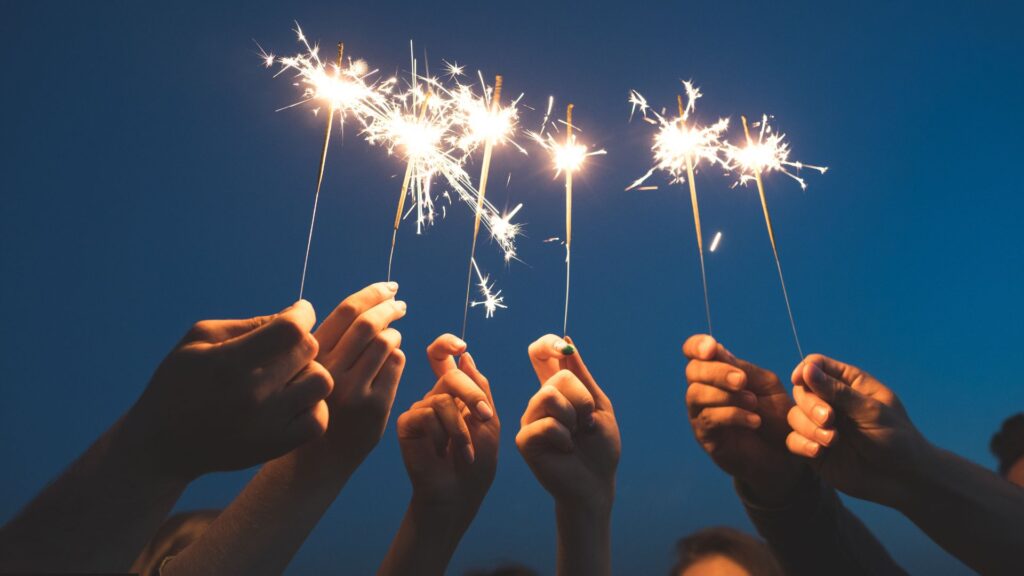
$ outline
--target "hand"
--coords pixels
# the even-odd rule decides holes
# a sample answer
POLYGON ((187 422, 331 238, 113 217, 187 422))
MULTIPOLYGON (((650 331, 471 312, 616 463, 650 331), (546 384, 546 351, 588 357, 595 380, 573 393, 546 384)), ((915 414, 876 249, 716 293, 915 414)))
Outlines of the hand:
POLYGON ((327 401, 330 414, 330 423, 323 441, 312 446, 349 470, 354 470, 378 443, 384 432, 406 360, 401 348, 401 334, 389 325, 406 315, 406 303, 394 300, 398 289, 397 282, 372 284, 342 301, 314 333, 321 346, 318 360, 334 377, 335 387, 327 401))
POLYGON ((759 503, 774 504, 782 502, 798 484, 804 465, 787 453, 784 441, 789 430, 785 417, 793 403, 775 374, 758 366, 737 358, 709 335, 694 335, 685 342, 682 353, 690 360, 686 367, 687 388, 686 401, 690 422, 697 440, 720 468, 740 481, 753 492, 759 503))
POLYGON ((157 369, 144 393, 123 420, 121 436, 139 448, 139 457, 171 476, 192 479, 206 472, 241 469, 279 456, 323 434, 329 422, 325 400, 334 386, 329 373, 315 360, 319 343, 309 332, 315 322, 315 313, 309 302, 301 300, 277 314, 241 320, 206 320, 197 322, 157 369))
POLYGON ((872 376, 856 367, 813 353, 797 366, 792 375, 796 405, 789 412, 788 421, 793 430, 786 440, 787 447, 795 454, 812 460, 823 478, 834 487, 853 496, 893 506, 903 499, 904 478, 916 472, 918 460, 929 453, 929 444, 912 423, 900 402, 893 392, 872 376))
POLYGON ((433 388, 397 420, 398 436, 404 462, 413 486, 413 506, 433 511, 441 510, 454 515, 467 526, 475 515, 494 478, 500 434, 500 424, 494 405, 488 380, 478 370, 463 341, 450 334, 444 334, 436 339, 427 349, 428 360, 438 380, 433 388), (458 367, 452 357, 461 354, 458 367))
POLYGON ((619 432, 611 403, 589 372, 569 339, 563 340, 553 335, 546 335, 529 346, 529 356, 541 384, 540 390, 532 397, 521 420, 521 429, 516 438, 517 447, 539 481, 560 506, 588 508, 598 506, 609 513, 614 496, 616 471, 621 449, 619 432))

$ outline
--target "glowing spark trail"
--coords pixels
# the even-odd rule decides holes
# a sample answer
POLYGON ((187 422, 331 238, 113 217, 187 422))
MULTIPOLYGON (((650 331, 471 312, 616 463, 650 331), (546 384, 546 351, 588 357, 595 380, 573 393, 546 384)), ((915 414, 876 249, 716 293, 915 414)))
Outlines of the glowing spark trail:
MULTIPOLYGON (((565 177, 566 209, 566 235, 565 239, 566 253, 566 283, 563 328, 563 335, 567 335, 567 326, 569 297, 571 254, 572 224, 571 216, 572 208, 573 174, 581 169, 586 159, 591 156, 606 154, 605 149, 589 151, 587 146, 577 142, 572 120, 572 113, 574 105, 570 103, 567 107, 565 125, 567 130, 564 142, 560 142, 551 135, 544 135, 543 131, 529 134, 538 144, 548 151, 554 161, 555 178, 564 173, 565 177)), ((549 114, 554 99, 549 99, 549 114)))
MULTIPOLYGON (((339 42, 337 61, 332 65, 325 65, 319 56, 319 47, 310 45, 297 22, 295 30, 299 42, 305 47, 306 52, 290 57, 279 57, 261 50, 261 59, 267 68, 279 65, 280 69, 275 76, 291 71, 296 73, 296 85, 303 88, 303 99, 280 110, 310 102, 327 103, 328 111, 324 138, 318 166, 316 190, 301 279, 299 298, 303 296, 308 263, 320 192, 322 185, 334 115, 339 113, 339 125, 343 125, 345 116, 350 114, 365 126, 368 117, 379 115, 387 108, 386 98, 392 87, 393 80, 375 82, 369 79, 378 71, 369 71, 362 61, 350 62, 348 66, 343 68, 343 44, 339 42)), ((314 108, 315 115, 320 108, 314 108)))
POLYGON ((645 188, 640 186, 656 171, 663 170, 671 176, 670 183, 688 182, 699 256, 708 330, 712 334, 712 328, 699 208, 694 178, 695 169, 702 160, 710 165, 721 164, 722 135, 728 127, 728 118, 720 119, 710 126, 702 127, 688 121, 695 110, 695 103, 703 94, 689 81, 682 82, 688 98, 684 108, 682 96, 677 96, 678 117, 669 121, 660 114, 651 110, 643 96, 632 90, 629 100, 631 107, 631 118, 638 109, 641 113, 645 122, 659 126, 652 148, 655 164, 646 174, 632 183, 626 190, 645 188))
POLYGON ((715 252, 719 244, 722 237, 722 234, 719 230, 714 237, 709 249, 710 252, 715 252))
POLYGON ((492 292, 494 287, 493 283, 489 283, 489 277, 482 275, 475 261, 471 260, 471 267, 476 273, 478 280, 478 286, 484 299, 481 301, 474 301, 470 303, 473 308, 479 305, 484 307, 486 318, 492 318, 497 308, 507 309, 503 302, 500 289, 496 292, 492 292))
POLYGON ((762 119, 758 139, 756 143, 751 137, 746 117, 741 117, 747 146, 741 147, 727 145, 726 150, 727 160, 729 168, 740 172, 739 184, 746 184, 751 179, 755 180, 758 190, 768 233, 794 339, 800 358, 804 358, 781 266, 772 224, 767 205, 762 178, 762 172, 779 171, 789 176, 798 182, 803 190, 807 187, 803 179, 788 171, 785 167, 792 167, 798 170, 805 167, 816 170, 823 174, 827 171, 827 167, 805 165, 797 161, 789 161, 789 145, 784 140, 785 134, 773 133, 766 114, 762 119))

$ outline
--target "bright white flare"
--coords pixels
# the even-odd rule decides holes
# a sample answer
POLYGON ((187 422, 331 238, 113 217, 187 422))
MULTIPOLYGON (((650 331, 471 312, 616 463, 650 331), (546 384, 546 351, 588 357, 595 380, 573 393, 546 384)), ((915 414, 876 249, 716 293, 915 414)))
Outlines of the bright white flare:
POLYGON ((498 308, 507 309, 507 306, 503 302, 503 298, 501 295, 501 290, 493 291, 494 284, 489 282, 489 276, 483 276, 474 258, 472 264, 478 278, 478 284, 483 300, 470 302, 472 307, 483 306, 485 311, 485 318, 491 318, 498 308))
POLYGON ((695 102, 703 95, 690 81, 684 81, 683 85, 687 94, 687 103, 680 116, 670 120, 649 107, 645 98, 636 91, 631 91, 629 102, 631 106, 631 117, 639 110, 645 122, 659 126, 652 148, 655 164, 649 171, 630 185, 627 190, 638 189, 656 170, 663 170, 671 176, 670 184, 684 183, 686 179, 688 159, 695 170, 702 161, 710 165, 723 164, 722 153, 722 136, 728 128, 729 118, 721 118, 712 125, 704 127, 690 121, 690 117, 695 110, 695 102))
POLYGON ((728 169, 738 172, 739 180, 735 183, 742 186, 755 179, 757 174, 775 171, 785 174, 799 183, 802 189, 806 189, 807 185, 804 179, 787 168, 794 168, 797 172, 804 168, 812 169, 824 174, 828 168, 823 166, 806 165, 798 161, 789 160, 790 148, 788 142, 784 141, 786 135, 772 130, 768 115, 763 115, 761 121, 752 125, 760 128, 756 142, 751 138, 745 138, 744 146, 736 146, 728 143, 724 144, 725 164, 728 169))

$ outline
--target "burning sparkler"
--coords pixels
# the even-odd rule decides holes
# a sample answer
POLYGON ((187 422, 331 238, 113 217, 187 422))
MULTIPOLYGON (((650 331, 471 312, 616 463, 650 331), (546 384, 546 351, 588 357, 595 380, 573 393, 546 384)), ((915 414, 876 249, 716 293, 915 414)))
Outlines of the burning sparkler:
MULTIPOLYGON (((604 149, 590 151, 586 145, 577 142, 572 119, 574 105, 570 103, 567 107, 565 124, 566 128, 566 133, 564 141, 560 142, 552 135, 543 133, 545 127, 543 124, 540 132, 532 132, 528 134, 551 155, 554 165, 556 178, 564 173, 565 177, 566 207, 566 235, 565 239, 566 253, 566 283, 563 328, 563 335, 567 334, 567 326, 570 278, 572 226, 572 206, 573 174, 581 169, 586 159, 591 156, 606 154, 604 149)), ((545 123, 550 114, 554 99, 549 99, 548 112, 545 116, 545 123)))
POLYGON ((802 189, 806 189, 806 183, 802 178, 787 169, 792 168, 798 171, 803 168, 812 169, 824 174, 828 167, 805 165, 798 161, 789 161, 789 143, 784 141, 785 135, 777 132, 773 132, 768 122, 768 116, 764 115, 760 123, 760 131, 756 141, 752 140, 746 117, 741 117, 746 141, 745 146, 739 147, 729 144, 725 145, 726 165, 740 174, 738 184, 746 184, 752 179, 756 182, 772 249, 795 343, 801 358, 804 358, 783 274, 763 186, 762 173, 775 171, 783 173, 797 181, 802 189))
POLYGON ((507 307, 503 302, 503 298, 500 291, 492 292, 494 287, 493 283, 489 283, 489 276, 483 276, 475 261, 471 259, 471 267, 476 273, 478 280, 478 284, 483 300, 471 302, 471 306, 475 307, 479 305, 484 307, 486 318, 492 318, 497 308, 507 309, 507 307))
POLYGON ((627 189, 646 188, 641 186, 656 170, 663 170, 670 175, 670 183, 688 182, 693 214, 701 271, 708 331, 712 333, 712 326, 707 284, 699 207, 694 178, 694 172, 702 161, 710 165, 721 164, 721 138, 728 126, 728 119, 724 118, 707 127, 700 126, 689 120, 695 109, 695 103, 703 94, 689 81, 683 81, 688 100, 685 106, 681 95, 677 96, 678 117, 669 120, 651 109, 642 95, 635 91, 631 92, 629 101, 632 106, 631 117, 639 109, 645 121, 659 127, 652 148, 655 164, 646 174, 632 183, 627 189))
MULTIPOLYGON (((339 114, 339 124, 343 125, 345 117, 350 114, 365 126, 367 117, 379 116, 387 106, 386 98, 395 81, 389 80, 378 82, 371 79, 377 71, 369 71, 363 61, 350 62, 348 67, 343 66, 344 44, 339 42, 336 64, 326 65, 319 56, 319 45, 310 45, 297 22, 295 30, 299 42, 305 47, 306 52, 291 57, 279 57, 261 50, 261 58, 268 69, 276 64, 281 66, 275 77, 289 71, 295 72, 297 86, 303 87, 303 99, 280 110, 311 102, 328 107, 324 139, 318 165, 315 195, 300 285, 299 298, 303 297, 312 237, 335 113, 339 114)), ((314 113, 320 110, 316 107, 314 113)))

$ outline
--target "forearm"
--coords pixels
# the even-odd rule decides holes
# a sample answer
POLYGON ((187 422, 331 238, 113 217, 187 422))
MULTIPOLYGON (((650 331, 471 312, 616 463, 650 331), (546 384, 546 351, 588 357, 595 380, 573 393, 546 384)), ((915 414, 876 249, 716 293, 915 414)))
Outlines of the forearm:
POLYGON ((126 432, 123 419, 108 431, 0 531, 0 571, 91 572, 125 572, 163 521, 187 485, 188 479, 170 477, 157 473, 147 465, 149 456, 133 435, 126 432))
POLYGON ((191 574, 281 574, 324 513, 335 499, 355 468, 327 457, 314 447, 307 445, 264 465, 242 492, 218 517, 200 538, 168 563, 162 573, 171 576, 191 574))
POLYGON ((611 574, 611 531, 610 527, 611 513, 611 500, 606 503, 599 503, 587 506, 569 506, 556 503, 557 537, 557 567, 556 572, 558 576, 568 576, 587 575, 606 576, 611 574))
POLYGON ((898 508, 942 547, 976 571, 986 574, 1003 574, 1018 573, 1020 569, 1020 555, 1024 547, 1024 491, 990 471, 949 452, 929 445, 923 452, 898 508))
POLYGON ((421 575, 443 575, 464 533, 475 515, 475 509, 472 513, 460 512, 453 507, 418 502, 414 495, 388 553, 378 571, 378 576, 421 575))
POLYGON ((752 484, 736 481, 736 489, 749 517, 760 535, 764 538, 787 574, 797 575, 822 573, 859 575, 864 574, 905 574, 871 532, 841 502, 833 489, 823 484, 807 466, 786 492, 774 491, 765 494, 752 484))

